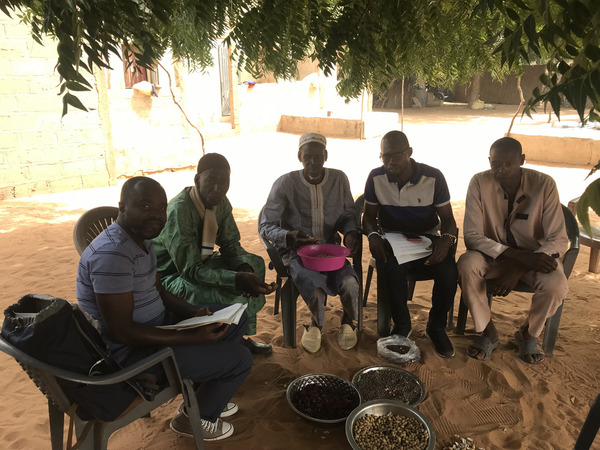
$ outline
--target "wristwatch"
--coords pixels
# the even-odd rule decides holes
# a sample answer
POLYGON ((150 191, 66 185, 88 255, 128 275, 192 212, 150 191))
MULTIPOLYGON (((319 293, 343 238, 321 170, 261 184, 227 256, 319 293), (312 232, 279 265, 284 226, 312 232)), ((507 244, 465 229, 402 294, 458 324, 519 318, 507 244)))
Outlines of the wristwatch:
POLYGON ((444 233, 440 236, 447 236, 449 237, 451 242, 451 246, 454 246, 457 242, 457 237, 449 233, 444 233))

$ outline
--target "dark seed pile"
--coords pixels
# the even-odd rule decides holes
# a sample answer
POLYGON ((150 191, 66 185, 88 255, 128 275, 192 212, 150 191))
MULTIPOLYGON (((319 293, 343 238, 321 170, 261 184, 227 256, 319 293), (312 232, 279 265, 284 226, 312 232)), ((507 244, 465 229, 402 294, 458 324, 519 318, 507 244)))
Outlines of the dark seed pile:
POLYGON ((390 345, 387 345, 386 348, 390 351, 400 354, 406 354, 410 351, 410 347, 405 345, 401 345, 394 344, 390 345))
POLYGON ((303 389, 295 393, 292 397, 292 401, 296 408, 303 413, 313 418, 324 420, 333 420, 342 419, 348 416, 353 409, 359 404, 358 395, 351 395, 354 393, 335 386, 326 386, 314 383, 306 385, 303 389))
POLYGON ((423 450, 427 448, 429 437, 428 431, 420 421, 412 417, 395 415, 390 412, 383 416, 379 416, 368 414, 356 421, 354 425, 354 439, 362 450, 394 450, 398 449, 409 450, 423 450))
POLYGON ((417 404, 421 396, 421 387, 415 378, 408 373, 394 370, 380 369, 378 370, 371 370, 364 373, 358 378, 356 384, 361 396, 363 402, 378 399, 391 399, 398 400, 409 405, 417 404))

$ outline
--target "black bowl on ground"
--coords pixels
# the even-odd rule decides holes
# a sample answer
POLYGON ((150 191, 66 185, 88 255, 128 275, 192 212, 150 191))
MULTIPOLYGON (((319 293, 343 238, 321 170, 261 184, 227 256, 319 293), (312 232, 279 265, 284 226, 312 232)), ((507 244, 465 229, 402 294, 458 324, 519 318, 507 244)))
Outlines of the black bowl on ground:
POLYGON ((397 400, 414 407, 421 403, 425 396, 425 387, 421 380, 413 374, 403 369, 391 366, 368 366, 357 371, 352 379, 352 384, 356 386, 360 393, 363 402, 380 399, 381 400, 397 400))
POLYGON ((362 402, 358 389, 347 380, 337 376, 328 374, 308 374, 300 377, 291 382, 288 386, 286 393, 288 403, 293 410, 304 419, 321 424, 336 424, 343 423, 351 412, 362 402))

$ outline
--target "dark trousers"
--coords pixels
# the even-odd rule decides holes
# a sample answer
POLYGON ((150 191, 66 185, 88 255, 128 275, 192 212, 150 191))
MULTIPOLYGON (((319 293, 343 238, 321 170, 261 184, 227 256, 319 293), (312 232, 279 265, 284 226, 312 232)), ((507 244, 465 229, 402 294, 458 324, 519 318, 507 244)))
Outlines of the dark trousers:
POLYGON ((428 257, 412 261, 399 265, 393 254, 388 255, 387 263, 377 263, 378 283, 378 289, 385 289, 391 315, 394 324, 392 334, 406 334, 411 328, 411 322, 409 310, 407 306, 408 289, 407 284, 407 277, 409 272, 416 275, 418 279, 434 279, 434 284, 432 294, 432 306, 430 310, 427 327, 433 329, 443 329, 446 325, 448 311, 452 308, 457 287, 458 274, 456 265, 454 252, 450 251, 446 258, 442 262, 430 266, 424 264, 428 257))
MULTIPOLYGON (((171 346, 182 378, 193 380, 198 387, 196 391, 201 418, 215 422, 220 414, 249 374, 251 370, 253 360, 250 352, 242 343, 242 339, 247 330, 248 324, 248 317, 245 311, 237 325, 230 325, 225 335, 217 343, 200 344, 180 346, 171 346)), ((121 363, 125 366, 139 360, 157 350, 149 347, 125 347, 126 359, 121 354, 121 363)), ((158 378, 159 383, 166 381, 164 373, 158 365, 147 371, 158 378)), ((208 305, 212 311, 216 311, 229 305, 208 305)), ((165 323, 175 323, 178 321, 168 318, 165 323)))

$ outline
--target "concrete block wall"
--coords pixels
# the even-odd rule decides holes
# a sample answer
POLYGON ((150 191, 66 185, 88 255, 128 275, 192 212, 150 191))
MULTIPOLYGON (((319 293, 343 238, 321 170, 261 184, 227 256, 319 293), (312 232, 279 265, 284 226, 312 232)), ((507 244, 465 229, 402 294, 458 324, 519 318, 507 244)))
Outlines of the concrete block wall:
MULTIPOLYGON (((97 111, 98 99, 95 90, 77 95, 90 110, 85 112, 70 108, 68 114, 61 120, 62 100, 58 95, 59 75, 53 70, 57 60, 56 41, 45 39, 43 47, 33 40, 28 26, 20 23, 17 17, 11 18, 0 12, 0 200, 75 189, 109 186, 109 178, 105 163, 106 145, 97 111)), ((93 87, 94 79, 91 74, 86 77, 93 87)))

